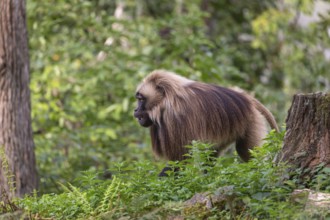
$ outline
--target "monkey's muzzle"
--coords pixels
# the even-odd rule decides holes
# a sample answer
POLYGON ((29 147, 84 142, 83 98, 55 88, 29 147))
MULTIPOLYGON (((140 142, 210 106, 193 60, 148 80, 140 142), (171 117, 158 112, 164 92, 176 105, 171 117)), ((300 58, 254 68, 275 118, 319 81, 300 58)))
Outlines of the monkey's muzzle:
POLYGON ((138 120, 139 124, 144 127, 148 127, 152 125, 153 123, 149 116, 147 112, 144 112, 138 111, 136 108, 134 112, 134 117, 138 120))

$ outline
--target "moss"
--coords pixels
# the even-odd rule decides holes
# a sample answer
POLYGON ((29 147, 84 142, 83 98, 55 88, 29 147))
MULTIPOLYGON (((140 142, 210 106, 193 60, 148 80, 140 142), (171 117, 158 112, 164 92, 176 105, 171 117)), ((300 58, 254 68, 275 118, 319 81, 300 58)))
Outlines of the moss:
POLYGON ((210 209, 206 208, 206 206, 202 204, 196 204, 196 205, 189 207, 185 208, 183 211, 184 216, 193 216, 199 219, 205 219, 211 215, 212 213, 210 209))

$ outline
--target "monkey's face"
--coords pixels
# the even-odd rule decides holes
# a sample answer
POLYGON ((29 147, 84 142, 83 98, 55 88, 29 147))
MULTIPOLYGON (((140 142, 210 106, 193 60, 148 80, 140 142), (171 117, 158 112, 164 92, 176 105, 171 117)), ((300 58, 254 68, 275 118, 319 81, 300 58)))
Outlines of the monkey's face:
POLYGON ((137 92, 136 95, 136 97, 138 101, 137 107, 134 111, 134 117, 137 118, 138 121, 140 125, 144 127, 148 127, 152 125, 153 123, 149 116, 149 115, 146 108, 147 103, 147 99, 141 93, 137 92))

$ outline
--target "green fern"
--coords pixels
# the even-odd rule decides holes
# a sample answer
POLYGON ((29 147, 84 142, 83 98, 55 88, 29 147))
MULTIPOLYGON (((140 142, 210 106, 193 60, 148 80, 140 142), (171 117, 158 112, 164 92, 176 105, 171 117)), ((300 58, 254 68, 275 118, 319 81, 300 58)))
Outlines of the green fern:
POLYGON ((72 197, 80 204, 81 204, 81 208, 85 214, 86 213, 93 214, 93 209, 90 204, 88 200, 86 192, 81 192, 81 190, 77 187, 73 186, 72 184, 68 183, 69 187, 64 186, 63 184, 59 183, 63 188, 64 190, 68 192, 68 195, 72 197))
POLYGON ((99 208, 101 212, 105 212, 112 209, 113 200, 116 195, 121 184, 121 182, 119 179, 118 181, 115 175, 111 183, 107 188, 105 192, 104 196, 101 202, 101 204, 99 208))

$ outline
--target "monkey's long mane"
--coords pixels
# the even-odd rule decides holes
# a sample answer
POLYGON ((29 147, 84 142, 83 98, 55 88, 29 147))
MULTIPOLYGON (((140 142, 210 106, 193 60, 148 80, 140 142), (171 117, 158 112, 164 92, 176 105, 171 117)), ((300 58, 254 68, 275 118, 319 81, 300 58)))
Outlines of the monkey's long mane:
POLYGON ((221 144, 217 147, 223 147, 233 141, 232 136, 243 136, 248 127, 249 121, 253 121, 254 114, 251 105, 251 100, 243 94, 223 87, 197 82, 163 71, 156 71, 144 80, 144 87, 152 86, 164 95, 162 101, 149 111, 149 116, 154 123, 151 127, 151 137, 154 152, 159 156, 164 157, 170 160, 181 160, 187 151, 183 146, 190 144, 194 140, 200 140, 206 142, 221 144))

